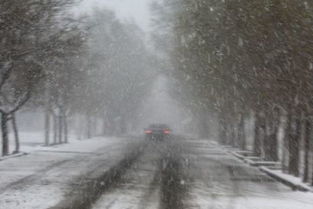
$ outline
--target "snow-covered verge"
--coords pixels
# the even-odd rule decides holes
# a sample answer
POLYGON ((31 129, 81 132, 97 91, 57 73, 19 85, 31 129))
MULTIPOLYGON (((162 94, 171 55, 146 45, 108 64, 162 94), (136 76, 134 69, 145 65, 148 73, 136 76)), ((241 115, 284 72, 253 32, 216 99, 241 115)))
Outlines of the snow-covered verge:
POLYGON ((18 152, 20 153, 13 154, 6 156, 0 157, 0 161, 6 160, 11 158, 20 157, 28 154, 24 152, 18 152))
MULTIPOLYGON (((302 180, 300 177, 296 177, 285 173, 282 170, 282 166, 277 162, 268 161, 264 161, 261 159, 250 154, 252 153, 248 151, 242 151, 228 150, 232 155, 246 163, 252 166, 257 166, 260 170, 276 180, 290 187, 294 190, 305 191, 313 192, 313 187, 308 184, 302 182, 302 180)), ((223 148, 227 149, 229 148, 225 147, 223 148)))
POLYGON ((51 147, 35 146, 28 155, 22 157, 6 159, 0 162, 0 209, 44 209, 52 206, 62 199, 68 190, 71 184, 75 184, 79 183, 74 180, 83 175, 89 176, 88 172, 100 167, 107 169, 119 160, 122 156, 123 148, 128 142, 123 138, 118 138, 112 137, 110 138, 98 137, 92 139, 77 141, 73 141, 68 144, 59 145, 51 147))
MULTIPOLYGON (((21 132, 19 133, 20 143, 20 152, 23 153, 29 153, 43 146, 44 142, 44 136, 42 132, 38 132, 32 131, 34 132, 26 131, 21 132)), ((10 140, 9 143, 9 148, 11 154, 14 150, 15 148, 15 145, 13 133, 10 133, 9 136, 10 140)), ((69 140, 71 143, 77 141, 77 136, 69 134, 69 140)), ((2 142, 0 139, 0 146, 2 146, 2 142)), ((0 156, 2 155, 1 150, 0 148, 0 156)), ((17 155, 15 155, 10 156, 13 157, 17 155)), ((9 155, 8 157, 4 157, 6 158, 10 157, 9 155)), ((49 137, 52 138, 52 137, 53 136, 49 137)), ((0 159, 1 161, 1 156, 0 159)))
POLYGON ((190 147, 194 146, 198 151, 198 156, 194 160, 197 166, 192 166, 192 172, 199 177, 193 177, 192 186, 189 191, 191 208, 201 208, 246 209, 311 209, 313 202, 313 193, 308 192, 294 191, 285 185, 280 183, 259 170, 259 166, 252 166, 243 160, 240 160, 231 153, 239 151, 241 158, 245 155, 249 155, 249 152, 241 152, 237 149, 222 146, 216 143, 202 141, 201 143, 192 143, 190 147))
POLYGON ((266 173, 277 180, 289 186, 295 190, 306 191, 308 191, 313 192, 313 187, 309 186, 309 185, 302 182, 301 178, 290 175, 287 174, 282 172, 282 170, 277 170, 271 169, 267 167, 261 165, 260 170, 266 173))

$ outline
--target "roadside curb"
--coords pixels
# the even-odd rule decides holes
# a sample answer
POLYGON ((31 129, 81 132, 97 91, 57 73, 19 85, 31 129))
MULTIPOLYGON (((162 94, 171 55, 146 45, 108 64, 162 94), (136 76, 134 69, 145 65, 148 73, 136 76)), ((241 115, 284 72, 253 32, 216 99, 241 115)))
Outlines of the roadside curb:
POLYGON ((258 168, 260 169, 260 170, 276 180, 286 185, 287 186, 291 187, 292 189, 296 191, 309 192, 313 192, 313 189, 303 183, 295 183, 291 181, 287 178, 285 178, 282 176, 276 173, 272 170, 266 167, 262 166, 258 168))
POLYGON ((289 178, 279 174, 274 170, 279 170, 280 164, 281 163, 268 161, 269 162, 263 161, 255 161, 251 159, 257 159, 254 157, 250 156, 245 156, 239 153, 242 151, 237 152, 237 151, 230 150, 227 152, 239 159, 245 163, 249 165, 257 168, 262 172, 266 174, 277 181, 289 187, 293 190, 296 191, 309 192, 313 192, 313 188, 312 188, 304 183, 300 182, 295 182, 290 180, 290 176, 289 178))
POLYGON ((15 154, 14 154, 2 157, 0 157, 0 162, 8 159, 20 157, 26 155, 30 154, 28 153, 23 152, 15 154))

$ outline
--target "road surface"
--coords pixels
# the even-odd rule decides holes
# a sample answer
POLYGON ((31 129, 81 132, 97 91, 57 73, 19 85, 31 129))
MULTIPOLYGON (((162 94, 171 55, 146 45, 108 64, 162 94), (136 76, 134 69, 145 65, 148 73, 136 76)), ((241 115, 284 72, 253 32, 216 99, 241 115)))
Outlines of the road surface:
POLYGON ((88 178, 84 183, 80 183, 67 198, 51 209, 68 209, 72 208, 79 209, 175 209, 263 209, 281 209, 312 208, 312 199, 306 197, 275 181, 258 170, 242 163, 215 144, 205 140, 201 141, 176 137, 166 142, 143 142, 136 145, 114 166, 110 170, 96 176, 92 179, 88 178))
MULTIPOLYGON (((139 137, 133 138, 116 139, 109 143, 105 142, 101 148, 96 146, 99 141, 93 141, 96 151, 90 152, 67 151, 37 152, 23 158, 5 162, 7 169, 11 162, 27 163, 32 164, 48 156, 53 157, 51 163, 47 167, 40 169, 31 175, 25 174, 26 165, 23 171, 25 177, 12 183, 4 184, 0 189, 0 209, 136 209, 299 209, 311 209, 313 204, 313 193, 294 192, 289 188, 275 181, 255 168, 247 166, 231 155, 227 151, 216 144, 207 140, 190 139, 176 136, 164 142, 145 141, 139 137)), ((14 174, 15 170, 2 170, 0 169, 3 175, 7 173, 14 174)), ((78 150, 85 150, 81 146, 78 150)), ((90 142, 86 141, 86 145, 90 142)))

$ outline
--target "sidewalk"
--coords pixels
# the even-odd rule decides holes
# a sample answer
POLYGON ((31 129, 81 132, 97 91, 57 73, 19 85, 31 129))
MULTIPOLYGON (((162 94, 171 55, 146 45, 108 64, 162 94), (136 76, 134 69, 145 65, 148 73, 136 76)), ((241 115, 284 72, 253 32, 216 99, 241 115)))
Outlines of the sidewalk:
POLYGON ((303 183, 301 178, 300 177, 296 177, 282 172, 282 166, 280 162, 268 161, 264 161, 260 158, 253 155, 254 154, 250 151, 240 151, 240 150, 227 147, 224 146, 224 150, 225 149, 230 153, 237 158, 250 165, 250 166, 254 166, 259 168, 259 170, 265 173, 276 180, 284 184, 294 190, 306 192, 313 192, 313 187, 306 183, 303 183))
POLYGON ((110 138, 98 137, 96 138, 79 141, 74 141, 69 144, 58 145, 51 147, 46 147, 38 146, 28 154, 24 156, 6 159, 0 162, 0 209, 14 209, 23 208, 36 209, 47 208, 53 205, 61 199, 66 193, 71 184, 76 184, 75 179, 82 175, 90 175, 87 173, 100 167, 107 169, 119 160, 122 156, 124 145, 128 142, 123 138, 110 138))

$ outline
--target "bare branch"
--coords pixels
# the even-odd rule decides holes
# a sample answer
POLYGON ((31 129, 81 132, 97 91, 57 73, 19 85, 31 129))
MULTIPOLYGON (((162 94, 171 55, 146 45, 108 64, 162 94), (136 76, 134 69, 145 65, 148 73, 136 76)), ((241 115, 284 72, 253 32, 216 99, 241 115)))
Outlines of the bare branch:
POLYGON ((31 98, 32 88, 33 87, 29 87, 27 91, 20 97, 19 98, 12 109, 8 112, 8 114, 12 114, 18 110, 25 104, 26 104, 29 99, 31 98))
POLYGON ((9 79, 13 68, 13 63, 10 61, 9 61, 5 63, 2 68, 1 71, 3 71, 0 80, 1 78, 0 83, 0 90, 1 90, 6 81, 9 79))

